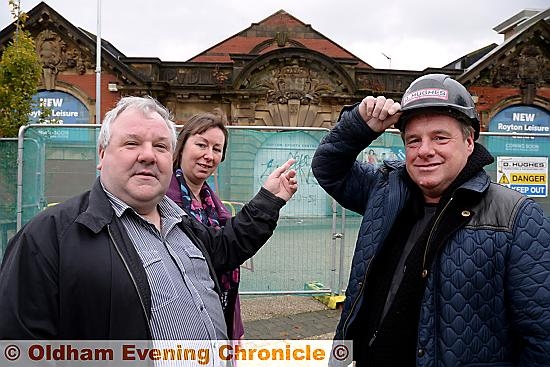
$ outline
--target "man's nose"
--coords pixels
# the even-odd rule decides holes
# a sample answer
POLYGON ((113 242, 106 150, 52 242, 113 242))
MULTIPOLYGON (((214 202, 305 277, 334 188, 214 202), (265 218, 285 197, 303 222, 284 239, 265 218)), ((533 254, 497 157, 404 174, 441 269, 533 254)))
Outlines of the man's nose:
POLYGON ((143 144, 139 154, 138 159, 141 162, 154 162, 156 158, 155 152, 154 148, 152 144, 143 144))
POLYGON ((418 155, 421 156, 430 156, 434 154, 434 151, 432 142, 428 139, 423 139, 418 150, 418 155))

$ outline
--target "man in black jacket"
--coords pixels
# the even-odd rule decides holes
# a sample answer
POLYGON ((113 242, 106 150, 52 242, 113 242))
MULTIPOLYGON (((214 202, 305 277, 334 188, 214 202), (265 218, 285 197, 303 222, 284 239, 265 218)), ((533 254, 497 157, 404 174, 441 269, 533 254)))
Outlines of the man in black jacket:
POLYGON ((0 339, 227 339, 226 328, 218 296, 219 287, 214 273, 235 268, 255 253, 267 240, 275 229, 279 211, 297 190, 296 172, 289 169, 293 162, 289 161, 272 173, 256 196, 221 230, 203 227, 191 220, 181 209, 165 196, 171 178, 172 156, 176 140, 175 129, 167 110, 152 98, 125 97, 106 115, 99 136, 100 175, 91 190, 40 213, 11 239, 0 270, 0 339))

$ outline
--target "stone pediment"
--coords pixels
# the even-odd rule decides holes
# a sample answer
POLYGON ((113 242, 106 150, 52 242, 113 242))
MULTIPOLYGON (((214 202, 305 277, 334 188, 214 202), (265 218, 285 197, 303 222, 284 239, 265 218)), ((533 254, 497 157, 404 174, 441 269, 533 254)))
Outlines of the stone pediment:
POLYGON ((334 62, 329 65, 329 61, 324 59, 315 53, 298 50, 292 51, 287 49, 283 52, 277 52, 271 55, 267 54, 259 58, 240 74, 235 83, 236 90, 265 90, 267 103, 286 103, 290 100, 298 100, 302 104, 319 104, 322 96, 327 95, 334 97, 348 95, 354 90, 353 82, 347 73, 339 68, 334 62))
POLYGON ((495 66, 487 69, 480 73, 479 81, 475 84, 482 86, 507 87, 520 87, 526 84, 532 84, 539 86, 550 83, 550 68, 547 61, 550 56, 548 50, 549 44, 544 50, 540 44, 523 44, 498 57, 495 61, 495 66))
POLYGON ((304 23, 282 9, 257 23, 254 23, 249 27, 217 44, 202 52, 189 60, 191 62, 203 62, 230 63, 235 61, 234 56, 254 55, 256 56, 268 53, 276 49, 289 48, 301 48, 320 53, 332 59, 346 60, 346 62, 352 62, 361 67, 372 68, 371 66, 316 30, 310 25, 304 23))
MULTIPOLYGON (((73 73, 77 74, 94 73, 96 66, 96 40, 95 35, 76 27, 44 2, 41 2, 27 13, 28 17, 25 26, 35 40, 36 49, 44 70, 43 81, 46 89, 54 89, 56 78, 59 73, 73 73)), ((139 85, 142 81, 135 72, 119 60, 125 56, 106 41, 102 39, 102 68, 107 69, 124 79, 139 85)), ((16 27, 12 24, 0 31, 0 43, 7 44, 12 38, 16 27)))
POLYGON ((540 20, 500 45, 471 67, 459 78, 461 82, 472 85, 508 88, 520 88, 530 84, 537 87, 550 84, 550 66, 547 61, 550 57, 550 25, 544 20, 540 20))

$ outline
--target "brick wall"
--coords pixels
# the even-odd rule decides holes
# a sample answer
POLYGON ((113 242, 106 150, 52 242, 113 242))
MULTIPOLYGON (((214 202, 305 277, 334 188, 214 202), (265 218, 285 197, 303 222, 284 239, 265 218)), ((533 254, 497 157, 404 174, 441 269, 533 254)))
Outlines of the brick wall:
MULTIPOLYGON (((511 88, 501 87, 497 88, 493 87, 486 87, 473 86, 469 87, 470 94, 471 93, 479 98, 479 99, 476 105, 481 118, 482 130, 485 130, 491 118, 503 108, 522 103, 522 96, 520 88, 511 88)), ((543 87, 537 89, 535 104, 548 109, 550 102, 550 88, 543 87), (541 102, 543 105, 545 101, 546 106, 542 106, 541 102)))
MULTIPOLYGON (((93 73, 87 73, 83 75, 77 74, 60 74, 58 77, 59 80, 72 85, 81 90, 89 99, 91 103, 95 103, 96 93, 96 75, 93 73)), ((116 92, 110 92, 108 89, 108 83, 115 83, 122 84, 120 80, 115 76, 111 74, 103 72, 101 78, 101 119, 105 114, 105 113, 113 107, 121 97, 120 91, 116 92)), ((90 110, 90 116, 95 116, 95 105, 86 105, 90 110)))

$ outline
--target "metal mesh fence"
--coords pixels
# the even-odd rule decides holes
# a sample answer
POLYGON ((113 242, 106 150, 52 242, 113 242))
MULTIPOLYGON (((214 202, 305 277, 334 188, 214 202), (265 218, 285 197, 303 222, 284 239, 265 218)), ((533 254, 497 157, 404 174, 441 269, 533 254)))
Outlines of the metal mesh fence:
POLYGON ((87 127, 42 127, 38 125, 29 127, 25 133, 25 142, 32 140, 33 144, 25 144, 23 158, 23 181, 22 194, 23 200, 21 211, 22 223, 26 223, 31 218, 46 207, 62 202, 89 189, 97 175, 96 170, 97 160, 96 139, 100 129, 87 127))
POLYGON ((17 139, 0 139, 0 228, 0 258, 5 250, 8 238, 14 234, 16 228, 16 224, 15 220, 16 216, 17 174, 17 139))
MULTIPOLYGON (((311 160, 315 150, 326 131, 318 129, 281 129, 277 130, 231 127, 226 158, 209 181, 230 210, 236 211, 252 198, 271 171, 291 157, 297 160, 294 166, 298 173, 299 191, 283 209, 275 233, 266 245, 250 260, 243 264, 241 290, 245 292, 271 293, 280 292, 300 292, 312 284, 330 288, 336 294, 346 287, 354 245, 361 220, 358 214, 342 210, 318 185, 311 171, 311 160)), ((98 126, 90 125, 48 127, 37 125, 27 127, 24 135, 21 166, 17 166, 17 140, 0 140, 0 153, 3 159, 0 168, 0 233, 1 257, 8 239, 16 232, 17 215, 23 225, 38 212, 89 189, 97 175, 97 156, 96 149, 98 126)), ((479 139, 498 160, 486 169, 493 179, 518 190, 536 190, 533 199, 542 205, 546 215, 550 215, 550 202, 547 191, 548 157, 550 153, 550 135, 514 136, 508 134, 485 134, 479 139), (540 166, 532 172, 524 166, 540 166), (524 167, 515 171, 509 168, 514 165, 524 167)), ((358 160, 380 165, 384 159, 404 159, 405 155, 400 136, 396 131, 387 131, 359 155, 358 160)))
POLYGON ((327 131, 306 131, 302 130, 278 131, 257 131, 249 129, 231 129, 226 160, 219 168, 216 182, 219 194, 222 199, 235 202, 247 202, 259 189, 269 174, 276 168, 291 158, 297 160, 293 167, 297 172, 299 190, 282 210, 276 231, 267 244, 248 262, 253 266, 243 266, 241 273, 242 281, 241 290, 258 292, 289 291, 303 290, 306 283, 330 284, 332 272, 331 259, 334 254, 332 238, 332 200, 318 185, 311 171, 311 159, 321 139, 327 131))

